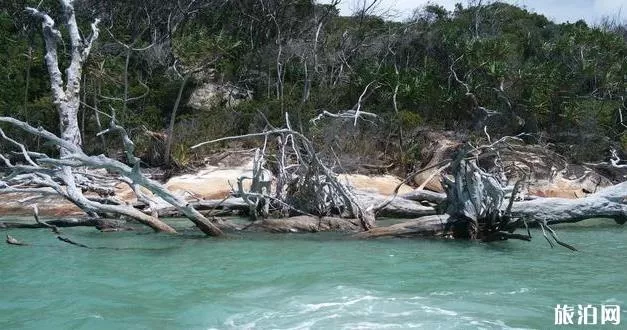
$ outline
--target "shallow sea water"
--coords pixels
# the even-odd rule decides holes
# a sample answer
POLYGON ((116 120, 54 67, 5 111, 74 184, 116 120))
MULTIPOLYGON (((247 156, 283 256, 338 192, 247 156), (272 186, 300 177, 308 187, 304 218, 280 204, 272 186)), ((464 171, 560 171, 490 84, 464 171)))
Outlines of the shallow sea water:
MULTIPOLYGON (((511 241, 486 244, 473 242, 397 239, 373 240, 353 240, 339 234, 234 234, 225 239, 204 238, 192 232, 176 236, 140 232, 102 233, 86 228, 63 229, 63 234, 81 243, 107 249, 84 249, 60 242, 48 231, 31 229, 2 231, 33 245, 19 248, 0 243, 0 329, 353 329, 392 328, 456 329, 553 328, 555 304, 618 304, 627 309, 627 227, 612 223, 557 228, 561 238, 581 250, 575 253, 560 247, 551 249, 540 233, 535 231, 533 242, 511 241)), ((627 324, 627 314, 622 312, 623 324, 627 324)))

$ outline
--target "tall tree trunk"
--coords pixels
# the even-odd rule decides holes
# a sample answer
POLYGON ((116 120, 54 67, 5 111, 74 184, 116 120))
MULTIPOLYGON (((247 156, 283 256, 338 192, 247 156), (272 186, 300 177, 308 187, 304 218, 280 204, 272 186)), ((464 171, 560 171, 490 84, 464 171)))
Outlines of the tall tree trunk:
MULTIPOLYGON (((100 119, 99 108, 99 103, 98 96, 101 95, 101 80, 98 80, 97 85, 97 92, 94 93, 93 96, 94 111, 96 123, 99 132, 103 131, 100 119)), ((107 149, 107 147, 106 140, 104 135, 100 135, 101 144, 102 144, 103 151, 106 155, 107 149)))
MULTIPOLYGON (((51 86, 53 94, 53 101, 59 114, 61 137, 76 146, 80 147, 82 143, 78 119, 82 70, 84 62, 88 56, 93 43, 98 37, 98 18, 92 25, 92 35, 84 41, 80 36, 73 6, 73 0, 61 0, 61 6, 67 20, 65 24, 69 33, 71 49, 70 64, 66 71, 66 81, 64 85, 62 72, 59 68, 59 63, 57 51, 57 42, 61 37, 61 33, 57 28, 54 21, 49 15, 34 8, 27 8, 28 12, 42 20, 42 26, 46 48, 45 62, 49 73, 51 86)), ((62 148, 60 152, 62 157, 69 155, 67 150, 62 148)))
POLYGON ((174 130, 175 121, 179 106, 185 86, 186 86, 189 79, 189 75, 186 75, 181 83, 174 106, 173 107, 169 123, 167 132, 165 149, 164 154, 164 162, 166 166, 170 166, 171 162, 171 148, 173 140, 174 130))
POLYGON ((123 104, 122 113, 126 115, 127 106, 129 99, 129 90, 128 73, 129 63, 130 65, 131 48, 127 46, 126 51, 125 63, 124 72, 124 87, 123 104))
POLYGON ((33 46, 29 45, 27 56, 28 62, 27 60, 27 64, 25 82, 24 99, 23 106, 25 113, 27 112, 28 102, 29 97, 30 79, 31 74, 32 58, 33 54, 32 53, 32 47, 33 46))

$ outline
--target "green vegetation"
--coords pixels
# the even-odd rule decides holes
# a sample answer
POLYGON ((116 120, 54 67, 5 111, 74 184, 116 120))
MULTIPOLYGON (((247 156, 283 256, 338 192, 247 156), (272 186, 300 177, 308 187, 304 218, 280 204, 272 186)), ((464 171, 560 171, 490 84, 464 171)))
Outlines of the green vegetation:
MULTIPOLYGON (((627 27, 614 24, 592 27, 583 22, 559 24, 515 6, 500 3, 464 8, 459 4, 452 13, 433 4, 417 11, 413 18, 405 22, 386 21, 363 12, 350 17, 340 17, 336 8, 303 0, 273 1, 196 1, 187 3, 150 0, 140 2, 78 1, 76 11, 84 29, 94 16, 102 17, 101 36, 83 73, 84 106, 80 117, 87 152, 113 152, 117 145, 94 136, 98 129, 96 112, 105 127, 114 108, 117 120, 130 130, 147 162, 158 166, 164 142, 154 134, 166 131, 181 82, 187 74, 193 78, 186 86, 176 122, 172 157, 178 165, 189 164, 195 156, 186 147, 202 140, 260 130, 267 124, 280 125, 287 110, 295 124, 308 135, 334 143, 335 153, 414 162, 409 145, 418 130, 428 128, 482 134, 485 125, 493 136, 530 133, 529 142, 549 143, 576 162, 606 158, 609 146, 625 149, 626 139, 619 109, 625 110, 627 70, 627 27), (208 81, 249 91, 253 98, 231 105, 218 101, 210 108, 197 110, 184 105, 194 89, 208 81), (335 112, 354 108, 363 94, 361 109, 381 116, 376 123, 360 122, 358 129, 326 122, 313 128, 308 121, 324 110, 335 112), (497 113, 487 117, 483 108, 497 113)), ((39 4, 39 1, 10 1, 0 9, 0 112, 54 130, 59 124, 50 100, 39 25, 25 14, 22 8, 39 4)), ((50 13, 58 12, 56 1, 42 3, 50 13)), ((23 136, 29 146, 40 143, 23 136)))

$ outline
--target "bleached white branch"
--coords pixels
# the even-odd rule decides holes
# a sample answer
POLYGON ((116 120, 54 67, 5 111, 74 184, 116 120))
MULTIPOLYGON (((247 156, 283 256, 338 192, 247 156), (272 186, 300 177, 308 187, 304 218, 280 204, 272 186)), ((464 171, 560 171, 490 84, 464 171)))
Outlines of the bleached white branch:
POLYGON ((334 113, 328 112, 330 111, 322 110, 324 111, 314 118, 310 120, 310 124, 317 125, 318 121, 326 117, 344 119, 356 119, 362 116, 365 117, 378 118, 378 115, 368 112, 360 111, 362 112, 357 112, 357 110, 347 110, 342 112, 334 113))
POLYGON ((627 164, 625 165, 619 165, 619 163, 621 160, 616 149, 612 148, 611 151, 611 155, 610 162, 613 167, 618 168, 627 168, 627 164))
POLYGON ((50 78, 52 92, 54 100, 60 100, 65 97, 65 93, 63 89, 63 77, 58 65, 57 46, 57 42, 62 40, 62 36, 59 30, 55 26, 55 21, 47 14, 31 7, 27 7, 26 11, 42 21, 42 27, 46 49, 45 61, 46 63, 50 78))
POLYGON ((0 129, 0 136, 7 141, 17 146, 21 151, 23 156, 26 160, 27 162, 33 166, 37 166, 37 165, 31 158, 24 145, 11 138, 10 138, 6 135, 2 129, 0 129))
POLYGON ((369 87, 374 83, 376 82, 374 81, 372 81, 366 85, 357 102, 354 117, 354 125, 355 127, 357 125, 357 121, 360 116, 360 112, 362 105, 363 99, 367 92, 369 87))
POLYGON ((81 56, 83 60, 87 59, 87 57, 88 57, 94 42, 96 41, 99 35, 99 31, 98 26, 101 20, 97 17, 91 25, 91 30, 92 30, 91 34, 87 39, 83 50, 81 56))

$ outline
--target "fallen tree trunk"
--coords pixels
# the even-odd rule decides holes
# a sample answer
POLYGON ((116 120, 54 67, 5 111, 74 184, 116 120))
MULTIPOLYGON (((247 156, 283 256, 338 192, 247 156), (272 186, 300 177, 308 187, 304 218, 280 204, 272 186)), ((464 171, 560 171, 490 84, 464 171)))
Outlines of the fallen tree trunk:
POLYGON ((377 227, 365 232, 355 235, 356 238, 368 238, 391 237, 400 237, 404 238, 419 237, 451 237, 453 234, 453 225, 455 221, 449 216, 445 214, 443 215, 432 215, 419 218, 385 227, 377 227))
MULTIPOLYGON (((241 197, 232 197, 230 198, 222 199, 202 200, 194 202, 190 202, 189 205, 202 214, 215 215, 234 215, 248 212, 250 207, 241 197)), ((185 216, 175 207, 169 206, 167 207, 163 207, 156 210, 159 217, 176 217, 185 216)))
POLYGON ((627 219, 627 181, 619 184, 606 188, 598 192, 579 199, 551 198, 539 198, 528 201, 513 202, 511 213, 512 217, 518 218, 522 218, 528 221, 545 221, 549 224, 568 223, 576 222, 591 218, 612 218, 618 223, 623 224, 627 219))
MULTIPOLYGON (((509 217, 513 219, 523 219, 531 224, 548 225, 577 222, 592 218, 611 218, 621 225, 627 221, 627 181, 617 185, 606 188, 596 193, 580 199, 548 198, 539 198, 528 201, 513 202, 509 217)), ((467 221, 445 214, 428 216, 385 227, 374 228, 369 231, 357 234, 357 238, 400 237, 451 237, 456 236, 456 230, 464 229, 463 222, 467 221)), ((500 232, 493 239, 502 239, 513 238, 526 240, 528 236, 520 235, 507 232, 500 232)), ((510 220, 508 224, 523 226, 525 222, 510 220)), ((502 212, 507 212, 508 205, 504 204, 500 206, 502 212)))
MULTIPOLYGON (((571 223, 592 218, 610 218, 614 219, 619 223, 624 223, 627 219, 627 181, 616 185, 605 188, 598 192, 579 199, 532 197, 527 200, 513 202, 511 213, 511 218, 523 218, 530 222, 546 220, 548 224, 571 223)), ((427 201, 441 203, 447 200, 445 194, 436 193, 428 191, 418 191, 399 195, 399 196, 407 200, 427 201)), ((411 212, 407 212, 405 216, 399 215, 402 217, 411 217, 411 212)), ((501 211, 505 211, 504 204, 501 211)))
POLYGON ((192 206, 198 210, 208 210, 215 209, 230 210, 247 211, 249 207, 247 203, 241 198, 237 197, 230 198, 219 200, 204 200, 196 202, 191 203, 192 206))
MULTIPOLYGON (((190 205, 172 194, 161 184, 144 176, 141 172, 139 164, 141 160, 133 155, 134 145, 123 128, 112 121, 111 126, 106 132, 113 131, 119 132, 122 138, 127 158, 132 167, 121 162, 102 155, 96 156, 87 156, 82 149, 58 137, 42 128, 35 128, 24 122, 8 117, 0 117, 0 122, 6 122, 27 132, 45 139, 61 148, 71 151, 66 157, 59 159, 49 157, 45 154, 28 152, 22 144, 7 137, 0 129, 0 135, 6 140, 20 148, 24 157, 30 165, 13 165, 4 155, 0 157, 13 171, 1 184, 0 192, 21 192, 25 184, 35 184, 52 188, 60 195, 71 201, 91 216, 95 216, 103 212, 109 212, 129 216, 157 231, 175 233, 174 229, 161 221, 157 217, 143 213, 130 206, 99 203, 95 201, 88 200, 77 187, 77 174, 73 170, 79 168, 105 169, 121 176, 120 180, 130 185, 140 199, 150 199, 141 192, 140 187, 145 187, 155 195, 176 208, 196 225, 201 231, 210 236, 221 236, 222 232, 190 205), (55 176, 64 183, 64 187, 54 181, 55 176), (29 173, 25 176, 19 177, 24 173, 29 173)), ((153 201, 148 201, 149 206, 153 201)), ((32 192, 33 188, 27 188, 32 192)))
POLYGON ((362 230, 361 225, 358 219, 347 219, 332 217, 297 216, 283 219, 265 219, 260 221, 256 221, 250 225, 241 228, 241 230, 250 231, 265 231, 277 233, 289 233, 308 232, 312 233, 317 232, 354 232, 362 230))

